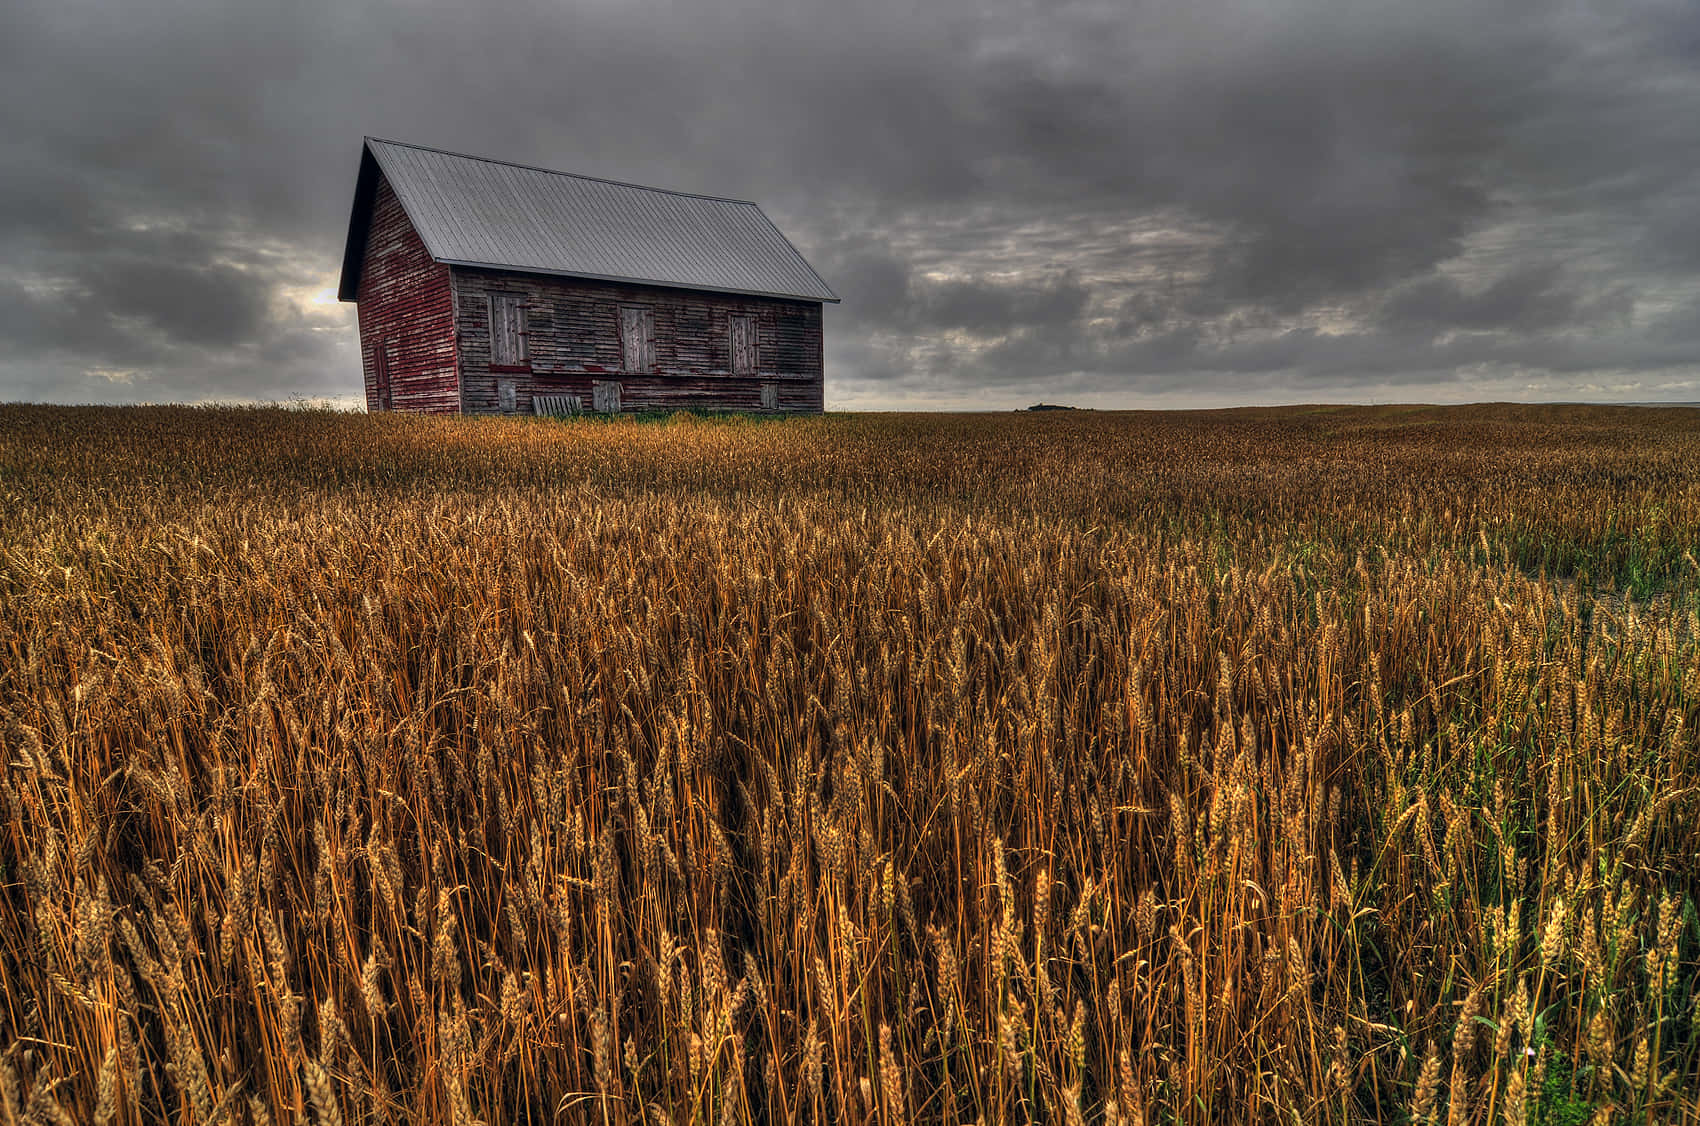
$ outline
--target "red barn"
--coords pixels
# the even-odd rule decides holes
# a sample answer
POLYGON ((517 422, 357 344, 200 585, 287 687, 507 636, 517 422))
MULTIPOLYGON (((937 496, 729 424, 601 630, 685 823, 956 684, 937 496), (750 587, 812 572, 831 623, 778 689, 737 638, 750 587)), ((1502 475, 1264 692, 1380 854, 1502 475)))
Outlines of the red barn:
POLYGON ((555 413, 690 409, 819 413, 823 408, 823 303, 840 300, 754 203, 638 186, 366 138, 361 159, 337 296, 357 304, 367 409, 467 413, 555 413))

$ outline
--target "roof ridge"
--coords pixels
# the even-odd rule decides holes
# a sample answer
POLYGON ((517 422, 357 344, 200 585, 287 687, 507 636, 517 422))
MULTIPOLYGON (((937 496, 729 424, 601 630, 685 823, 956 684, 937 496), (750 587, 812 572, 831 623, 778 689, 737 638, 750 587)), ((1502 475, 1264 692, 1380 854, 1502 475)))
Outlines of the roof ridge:
POLYGON ((372 136, 363 137, 363 144, 377 143, 476 161, 483 163, 502 165, 559 176, 640 190, 711 201, 748 205, 761 210, 755 201, 659 187, 565 171, 496 158, 482 156, 372 136))

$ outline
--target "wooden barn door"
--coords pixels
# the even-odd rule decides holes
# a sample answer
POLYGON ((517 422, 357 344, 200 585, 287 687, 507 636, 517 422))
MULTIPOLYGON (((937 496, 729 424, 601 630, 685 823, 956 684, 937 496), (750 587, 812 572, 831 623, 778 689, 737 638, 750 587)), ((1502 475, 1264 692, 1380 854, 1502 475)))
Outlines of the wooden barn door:
POLYGON ((758 370, 757 349, 756 318, 749 316, 733 316, 730 320, 730 337, 732 368, 733 374, 753 374, 758 370))
POLYGON ((390 359, 389 354, 393 343, 387 340, 381 340, 374 346, 374 360, 375 406, 378 411, 390 411, 392 407, 390 372, 390 359))
POLYGON ((513 294, 493 294, 489 296, 491 327, 491 365, 509 368, 527 366, 530 362, 528 343, 527 309, 524 296, 513 294))
POLYGON ((624 369, 629 372, 646 373, 653 370, 655 361, 654 336, 654 314, 652 308, 635 306, 620 306, 621 332, 624 369))

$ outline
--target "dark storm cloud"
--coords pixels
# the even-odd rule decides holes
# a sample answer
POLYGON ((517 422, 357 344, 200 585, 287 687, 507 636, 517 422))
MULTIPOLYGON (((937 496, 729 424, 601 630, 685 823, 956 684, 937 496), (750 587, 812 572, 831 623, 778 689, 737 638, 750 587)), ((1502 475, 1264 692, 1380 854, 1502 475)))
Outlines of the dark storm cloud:
POLYGON ((92 317, 103 313, 120 321, 132 319, 170 338, 191 345, 231 346, 252 339, 267 321, 268 279, 224 264, 196 265, 145 258, 134 258, 110 262, 106 271, 92 281, 97 287, 82 298, 92 317))
POLYGON ((18 0, 0 14, 0 398, 141 399, 353 394, 359 385, 350 311, 322 302, 338 263, 361 133, 691 190, 758 199, 846 299, 828 312, 828 402, 855 405, 1022 403, 1046 387, 1131 405, 1142 396, 1351 397, 1394 386, 1465 398, 1471 388, 1553 399, 1587 386, 1641 387, 1626 398, 1695 397, 1700 185, 1690 133, 1700 102, 1700 18, 1690 3, 1209 1, 1195 3, 753 0, 456 3, 307 0, 288 5, 18 0))
POLYGON ((836 261, 838 268, 833 274, 839 292, 862 321, 922 333, 944 329, 958 329, 979 334, 1000 334, 1012 325, 1072 323, 1082 317, 1091 294, 1071 272, 1035 277, 1014 278, 993 276, 935 277, 921 275, 908 265, 888 255, 866 254, 836 261))
POLYGON ((1434 276, 1400 285, 1391 291, 1380 309, 1378 321, 1389 328, 1423 330, 1513 330, 1524 333, 1575 328, 1593 328, 1627 321, 1633 306, 1632 295, 1621 286, 1592 296, 1566 283, 1561 266, 1549 263, 1524 266, 1478 291, 1468 292, 1453 278, 1434 276))

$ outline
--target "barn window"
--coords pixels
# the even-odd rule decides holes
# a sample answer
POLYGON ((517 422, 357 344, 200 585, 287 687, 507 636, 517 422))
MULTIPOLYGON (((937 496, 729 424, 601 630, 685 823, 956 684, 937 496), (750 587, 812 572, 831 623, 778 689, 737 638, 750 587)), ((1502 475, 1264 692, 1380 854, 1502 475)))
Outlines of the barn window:
POLYGON ((777 382, 763 382, 760 389, 760 405, 762 410, 769 411, 775 411, 779 409, 779 386, 777 382))
POLYGON ((751 316, 731 316, 729 330, 732 373, 737 374, 750 374, 758 371, 756 317, 751 316))
POLYGON ((623 366, 627 372, 645 373, 653 371, 655 364, 654 333, 654 310, 646 306, 620 306, 620 320, 623 366))
POLYGON ((524 296, 511 294, 491 294, 489 298, 491 331, 491 368, 529 368, 529 354, 527 338, 527 309, 524 296))

